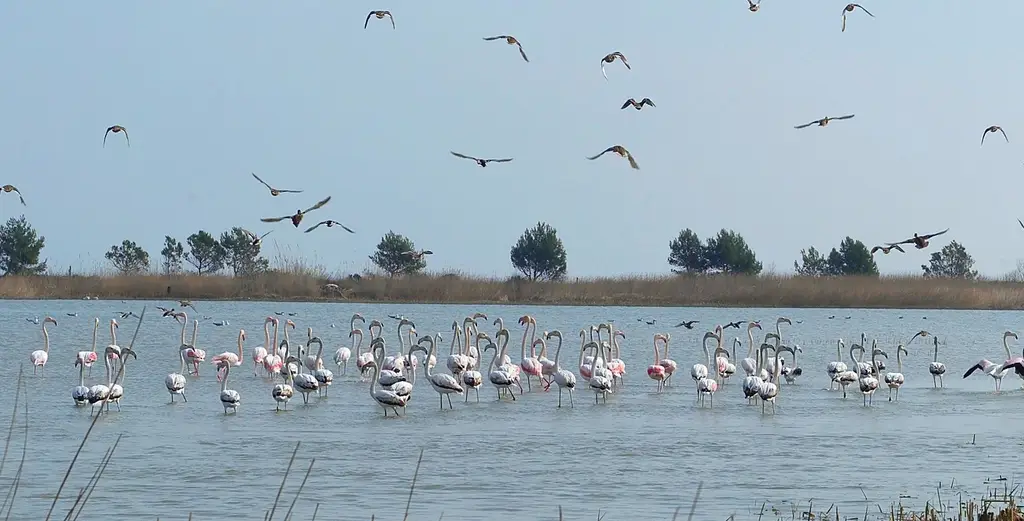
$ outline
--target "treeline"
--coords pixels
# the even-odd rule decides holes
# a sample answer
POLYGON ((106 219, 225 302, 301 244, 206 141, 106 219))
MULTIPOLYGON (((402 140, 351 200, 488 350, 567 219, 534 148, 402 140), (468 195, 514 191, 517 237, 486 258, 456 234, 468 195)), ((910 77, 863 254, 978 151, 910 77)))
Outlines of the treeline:
MULTIPOLYGON (((261 244, 240 227, 233 227, 217 236, 204 230, 189 235, 183 243, 171 236, 165 236, 157 271, 169 275, 185 272, 188 266, 198 276, 225 273, 240 277, 260 275, 272 269, 270 261, 261 255, 261 244)), ((764 267, 740 233, 724 229, 703 241, 688 227, 669 243, 668 265, 675 274, 705 275, 717 273, 757 275, 764 267)), ((513 267, 529 280, 562 280, 567 272, 567 254, 555 228, 542 221, 522 233, 510 251, 510 261, 513 267)), ((794 262, 795 273, 802 276, 878 275, 878 268, 870 251, 863 242, 846 237, 825 256, 812 246, 800 251, 800 259, 794 262)), ((9 219, 0 229, 0 270, 5 274, 33 275, 47 273, 47 263, 39 260, 46 241, 27 221, 24 216, 9 219)), ((377 268, 389 276, 420 273, 427 268, 427 256, 432 252, 417 250, 413 240, 389 230, 369 258, 377 268)), ((928 264, 921 266, 924 276, 973 279, 978 276, 973 259, 962 245, 953 241, 940 250, 932 253, 928 264)), ((130 239, 126 239, 108 249, 104 256, 118 272, 128 275, 153 272, 150 253, 130 239)))

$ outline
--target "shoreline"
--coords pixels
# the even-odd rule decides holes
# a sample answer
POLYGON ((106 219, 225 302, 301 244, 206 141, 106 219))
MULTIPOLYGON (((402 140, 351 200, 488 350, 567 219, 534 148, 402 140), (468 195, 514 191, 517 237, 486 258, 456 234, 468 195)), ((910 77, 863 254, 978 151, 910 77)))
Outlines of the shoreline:
POLYGON ((580 279, 560 282, 533 282, 518 277, 491 279, 450 274, 397 277, 357 276, 335 279, 305 273, 275 272, 255 277, 180 275, 82 275, 12 276, 0 277, 0 300, 80 300, 90 296, 103 300, 172 300, 176 299, 254 301, 493 305, 687 307, 836 308, 895 309, 1024 310, 1024 282, 939 279, 905 276, 879 276, 824 277, 715 275, 709 276, 663 276, 580 279))

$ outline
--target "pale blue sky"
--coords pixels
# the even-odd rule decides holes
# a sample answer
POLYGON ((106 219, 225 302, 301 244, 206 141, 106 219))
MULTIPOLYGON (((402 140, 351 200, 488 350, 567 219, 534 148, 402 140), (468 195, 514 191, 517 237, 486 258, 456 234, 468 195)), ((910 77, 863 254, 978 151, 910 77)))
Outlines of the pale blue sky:
MULTIPOLYGON (((840 33, 842 1, 765 0, 759 13, 748 12, 745 0, 624 4, 607 0, 548 2, 332 2, 224 1, 44 3, 14 0, 0 4, 0 56, 5 78, 0 97, 5 182, 19 186, 30 205, 23 211, 48 242, 44 253, 55 267, 96 268, 110 245, 130 237, 157 256, 165 233, 181 239, 201 228, 217 233, 239 224, 258 233, 273 228, 264 250, 272 257, 277 248, 316 259, 332 270, 361 270, 380 237, 391 228, 435 252, 429 266, 489 275, 510 275, 509 248, 522 231, 542 219, 557 228, 567 248, 570 276, 667 272, 668 241, 688 226, 704 238, 725 226, 743 234, 764 264, 788 272, 800 249, 812 244, 825 251, 849 235, 871 244, 952 228, 935 246, 957 239, 973 254, 982 273, 1002 275, 1024 257, 1024 232, 1015 221, 1022 157, 1015 152, 1024 138, 1016 49, 1024 2, 866 2, 876 19, 856 11, 840 33), (308 220, 334 218, 357 230, 356 236, 331 228, 304 235, 287 223, 266 226, 257 219, 303 209, 327 194, 334 200, 308 220), (616 156, 584 160, 616 142, 630 148, 643 170, 636 172, 616 156), (449 149, 480 157, 515 157, 514 162, 481 168, 449 155, 449 149), (598 60, 616 49, 628 56, 632 71, 611 63, 604 81, 598 60), (520 38, 531 63, 502 41, 484 42, 481 37, 508 33, 520 38), (851 113, 857 117, 822 128, 793 129, 794 124, 851 113), (306 193, 272 198, 250 172, 281 188, 305 188, 306 193), (391 9, 398 27, 373 19, 365 31, 362 21, 370 9, 391 9), (648 96, 657 108, 619 110, 625 98, 648 96), (993 124, 1004 126, 1011 143, 991 134, 979 148, 982 129, 993 124), (113 133, 101 149, 106 126, 127 126, 133 145, 113 133)), ((929 253, 909 249, 907 255, 876 256, 882 272, 917 272, 929 253)), ((19 215, 23 208, 8 194, 0 196, 0 217, 19 215)))

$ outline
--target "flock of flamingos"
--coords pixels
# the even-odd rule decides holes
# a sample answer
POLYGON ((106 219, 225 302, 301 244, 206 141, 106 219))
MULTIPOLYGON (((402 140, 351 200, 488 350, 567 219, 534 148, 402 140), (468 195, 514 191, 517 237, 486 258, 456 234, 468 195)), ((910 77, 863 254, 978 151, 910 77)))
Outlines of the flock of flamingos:
MULTIPOLYGON (((574 407, 573 395, 579 377, 593 393, 597 404, 625 383, 626 365, 621 358, 618 339, 626 336, 609 322, 580 329, 575 373, 560 364, 564 336, 558 329, 537 334, 537 320, 528 314, 518 318, 523 329, 519 362, 514 364, 508 354, 511 333, 499 317, 491 324, 497 328, 493 336, 479 330, 479 320, 489 320, 480 312, 452 324, 452 336, 444 367, 448 372, 435 372, 441 334, 418 336, 413 321, 395 315, 399 348, 391 352, 383 336, 385 326, 378 319, 367 322, 359 312, 351 317, 349 334, 353 347, 338 347, 333 354, 333 362, 344 376, 353 357, 361 381, 369 381, 368 394, 387 414, 390 409, 397 416, 410 402, 419 365, 423 365, 423 377, 438 395, 440 407, 453 408, 451 395, 463 395, 467 403, 471 389, 477 401, 485 373, 498 398, 516 400, 516 392, 532 391, 533 380, 546 392, 553 383, 558 388, 558 407, 562 407, 563 391, 568 394, 569 407, 574 407), (553 358, 548 358, 550 342, 554 342, 553 358), (369 336, 365 352, 363 346, 366 332, 369 336)), ((741 389, 749 405, 761 401, 763 415, 769 403, 774 415, 783 380, 792 384, 804 372, 797 362, 801 347, 784 345, 781 325, 793 322, 781 316, 759 344, 755 342, 754 329, 763 330, 759 321, 747 322, 747 356, 738 360, 735 349, 743 343, 736 337, 729 351, 723 344, 725 328, 738 327, 741 322, 716 327, 702 338, 703 359, 689 369, 698 405, 712 404, 715 393, 737 373, 737 365, 745 372, 741 389)), ((253 376, 263 375, 275 382, 269 393, 279 408, 286 407, 297 391, 307 404, 312 393, 325 397, 335 374, 324 366, 324 344, 308 327, 306 340, 293 343, 288 331, 296 327, 292 320, 284 319, 283 339, 279 339, 281 319, 268 316, 264 322, 264 344, 251 350, 253 376)), ((864 334, 846 350, 843 339, 836 340, 837 357, 826 365, 831 390, 840 389, 846 399, 848 386, 856 383, 866 406, 883 382, 889 389, 889 400, 897 399, 905 379, 902 366, 907 347, 901 343, 896 346, 896 372, 884 372, 889 355, 872 340, 869 358, 864 334)), ((78 352, 74 363, 79 371, 79 382, 70 392, 75 405, 109 410, 111 402, 120 410, 127 359, 138 357, 131 347, 117 346, 117 319, 110 319, 111 344, 103 348, 104 380, 90 387, 85 385, 87 375, 99 358, 96 348, 100 319, 95 317, 91 350, 78 352)), ((186 402, 187 376, 197 377, 208 353, 196 346, 198 321, 194 319, 191 340, 186 340, 187 313, 170 311, 164 313, 181 323, 178 372, 167 374, 164 382, 172 403, 177 396, 186 402)), ((236 412, 241 402, 240 392, 227 388, 230 369, 246 364, 243 345, 247 332, 239 330, 236 352, 228 351, 210 357, 220 383, 220 399, 225 413, 236 412)), ((669 356, 670 334, 660 333, 653 335, 653 356, 646 375, 657 384, 658 393, 671 384, 679 364, 669 356)), ((983 359, 966 371, 964 378, 979 370, 993 378, 998 393, 1002 378, 1012 370, 1024 380, 1024 356, 1012 356, 1007 340, 1016 334, 1008 330, 1002 337, 1007 359, 999 364, 983 359)), ((44 347, 29 354, 34 373, 41 372, 47 362, 50 344, 47 326, 58 322, 50 316, 41 321, 44 347)), ((933 336, 934 356, 929 368, 934 387, 942 387, 946 366, 938 361, 939 340, 927 331, 920 331, 907 342, 907 346, 919 337, 933 336)))

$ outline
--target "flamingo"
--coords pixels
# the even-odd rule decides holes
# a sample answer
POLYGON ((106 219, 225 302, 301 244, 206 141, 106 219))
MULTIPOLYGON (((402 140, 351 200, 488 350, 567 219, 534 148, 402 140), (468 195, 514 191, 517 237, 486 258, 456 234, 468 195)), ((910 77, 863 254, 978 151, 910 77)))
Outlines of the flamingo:
MULTIPOLYGON (((473 358, 466 356, 468 363, 467 367, 460 374, 462 384, 466 390, 464 403, 468 403, 468 390, 473 389, 476 396, 476 401, 479 402, 479 390, 483 381, 483 377, 479 370, 479 358, 473 358)), ((479 333, 484 338, 488 338, 485 333, 479 333)), ((452 325, 457 327, 457 323, 452 325)), ((478 341, 480 340, 480 336, 478 336, 478 341)), ((501 321, 500 317, 497 321, 501 321)))
POLYGON ((363 331, 358 328, 350 332, 349 337, 358 336, 358 343, 356 343, 355 348, 356 365, 360 373, 360 378, 365 378, 371 364, 375 364, 374 358, 372 352, 362 352, 363 331))
POLYGON ((275 318, 267 316, 264 325, 265 338, 264 345, 255 347, 252 353, 252 357, 254 365, 254 376, 258 376, 258 369, 263 363, 265 358, 268 354, 271 344, 270 329, 270 324, 275 322, 275 318))
POLYGON ((847 371, 847 365, 841 360, 842 348, 846 346, 841 338, 837 340, 837 359, 828 363, 826 370, 830 380, 830 385, 829 390, 831 391, 838 382, 838 375, 847 371))
MULTIPOLYGON (((111 319, 110 323, 111 343, 106 347, 112 348, 114 351, 113 358, 115 359, 119 358, 120 348, 117 344, 116 334, 116 330, 119 328, 119 324, 116 319, 111 319)), ((182 330, 182 338, 184 338, 184 333, 182 330)))
POLYGON ((81 360, 76 359, 75 366, 79 368, 79 384, 72 389, 72 397, 76 406, 81 406, 88 403, 89 388, 84 385, 85 377, 85 366, 81 360))
POLYGON ((30 353, 30 360, 33 366, 33 374, 36 374, 37 369, 41 371, 47 362, 48 358, 48 352, 50 346, 48 332, 46 328, 46 323, 53 323, 56 327, 57 323, 57 320, 47 315, 42 322, 42 331, 44 339, 44 348, 41 350, 36 350, 30 353))
POLYGON ((274 330, 272 346, 268 351, 263 360, 263 366, 268 376, 273 377, 278 375, 283 365, 283 358, 278 351, 279 346, 278 341, 279 319, 275 318, 273 320, 274 330))
POLYGON ((1007 360, 998 365, 984 358, 964 373, 963 378, 966 378, 977 370, 980 370, 994 379, 996 392, 1000 392, 1001 382, 1002 378, 1008 374, 1011 368, 1022 367, 1021 362, 1015 361, 1012 356, 1009 349, 1008 342, 1008 337, 1018 338, 1015 332, 1007 331, 1003 333, 1003 344, 1007 354, 1007 360))
MULTIPOLYGON (((836 380, 839 384, 843 393, 843 398, 847 398, 846 390, 848 386, 854 382, 858 381, 859 375, 859 369, 856 371, 848 369, 836 373, 836 380)), ((856 350, 863 352, 863 347, 857 344, 851 344, 849 351, 849 355, 852 363, 849 367, 857 368, 859 363, 853 352, 856 350)), ((845 346, 840 338, 839 345, 846 347, 845 346)))
MULTIPOLYGON (((397 335, 400 342, 398 355, 387 355, 384 359, 381 366, 382 372, 391 371, 400 372, 405 366, 404 362, 405 338, 402 333, 402 326, 409 326, 415 329, 415 324, 408 319, 402 318, 397 327, 397 335)), ((386 387, 388 384, 382 383, 386 387)), ((371 342, 371 347, 373 346, 373 342, 371 342)), ((385 349, 385 354, 387 353, 385 349)))
POLYGON ((589 342, 587 348, 593 348, 597 350, 594 358, 591 364, 591 377, 588 382, 589 386, 595 393, 595 404, 597 404, 600 396, 606 404, 608 394, 612 393, 612 377, 610 371, 597 365, 603 358, 603 346, 597 342, 589 342))
MULTIPOLYGON (((701 379, 707 378, 708 374, 708 367, 698 362, 691 367, 691 378, 697 385, 701 379)), ((717 327, 715 332, 709 332, 705 334, 703 342, 703 349, 707 352, 706 341, 710 338, 720 340, 721 328, 717 327)), ((699 386, 697 390, 699 400, 699 386)))
MULTIPOLYGON (((392 391, 399 396, 405 399, 407 404, 411 400, 416 378, 416 372, 412 365, 414 364, 403 364, 409 369, 408 373, 402 372, 403 377, 408 374, 407 379, 395 382, 382 388, 392 391)), ((378 342, 373 349, 375 360, 382 360, 385 356, 385 350, 383 344, 378 342)), ((415 360, 416 358, 413 354, 413 347, 415 347, 415 337, 410 340, 410 348, 406 355, 407 359, 415 360)))
MULTIPOLYGON (((303 371, 306 369, 305 364, 301 363, 297 360, 298 372, 293 377, 293 385, 302 395, 304 404, 308 404, 309 394, 315 391, 319 392, 319 382, 310 374, 303 371)), ((300 344, 299 349, 299 360, 305 360, 305 347, 300 344)))
POLYGON ((665 371, 665 377, 663 386, 667 386, 670 383, 672 376, 677 368, 677 363, 669 357, 669 350, 670 334, 661 334, 660 339, 664 345, 664 357, 658 363, 664 367, 665 371))
POLYGON ((735 374, 736 366, 731 361, 734 356, 736 345, 741 344, 740 338, 736 337, 733 342, 733 355, 720 344, 715 350, 714 355, 717 378, 724 384, 728 378, 735 374))
POLYGON ((184 375, 186 365, 185 357, 186 345, 182 345, 179 349, 180 366, 179 373, 174 373, 168 374, 165 378, 165 386, 171 396, 171 403, 174 403, 174 395, 180 395, 186 403, 188 398, 185 396, 186 379, 184 375))
MULTIPOLYGON (((206 351, 198 348, 197 345, 197 338, 199 321, 195 319, 193 321, 193 330, 191 342, 188 349, 185 354, 187 361, 192 365, 193 369, 191 373, 198 377, 199 374, 199 366, 201 362, 205 361, 206 357, 206 351)), ((183 311, 181 314, 186 315, 183 311)))
MULTIPOLYGON (((513 376, 515 381, 515 385, 520 389, 521 396, 524 392, 520 382, 521 368, 518 364, 513 364, 507 354, 509 341, 510 337, 510 333, 508 329, 503 328, 496 333, 495 337, 495 341, 498 347, 499 354, 497 359, 499 363, 498 367, 502 370, 513 376)), ((479 334, 477 336, 477 345, 482 340, 479 334)))
MULTIPOLYGON (((701 406, 703 406, 704 396, 707 395, 711 397, 711 402, 710 407, 713 408, 713 396, 718 388, 718 382, 713 378, 709 378, 705 367, 705 376, 697 381, 697 386, 698 400, 701 406)), ((712 365, 712 356, 705 341, 702 346, 708 366, 712 365)), ((721 332, 719 331, 718 341, 719 339, 719 348, 721 348, 721 332)))
MULTIPOLYGON (((775 413, 775 407, 780 390, 780 385, 777 383, 781 368, 781 364, 776 363, 774 369, 773 382, 764 381, 758 388, 758 395, 762 403, 762 414, 765 414, 765 404, 770 402, 772 405, 773 416, 775 413)), ((774 351, 775 358, 779 357, 780 351, 788 348, 763 343, 761 347, 762 355, 762 359, 768 359, 764 353, 768 348, 774 351)))
MULTIPOLYGON (((290 347, 290 340, 289 335, 288 328, 295 329, 296 325, 292 320, 286 319, 284 330, 284 340, 288 341, 290 347)), ((284 352, 282 349, 282 345, 279 344, 276 349, 276 353, 280 356, 285 357, 284 352)), ((276 337, 275 340, 276 343, 276 337)))
MULTIPOLYGON (((123 382, 126 371, 126 361, 129 356, 137 359, 136 353, 130 347, 126 347, 116 354, 121 366, 120 370, 113 383, 110 388, 110 392, 107 401, 107 407, 109 411, 109 403, 112 402, 117 406, 118 411, 120 411, 120 401, 124 395, 124 387, 118 382, 123 382)), ((113 349, 108 347, 109 354, 114 356, 113 349)))
POLYGON ((97 384, 90 387, 88 394, 87 399, 92 408, 90 412, 90 417, 94 411, 98 414, 103 411, 103 405, 109 396, 112 377, 109 356, 104 356, 104 363, 107 377, 106 384, 97 384), (97 403, 101 404, 98 412, 94 409, 97 403))
POLYGON ((327 396, 328 387, 332 385, 334 376, 332 372, 324 367, 322 356, 323 348, 323 343, 319 337, 313 337, 307 345, 307 347, 314 343, 318 344, 318 350, 316 356, 317 363, 315 368, 312 372, 313 376, 319 384, 319 395, 323 396, 327 396))
POLYGON ((893 390, 895 390, 895 401, 898 401, 898 392, 901 386, 904 384, 905 378, 902 372, 902 360, 901 353, 909 354, 902 344, 897 345, 897 372, 888 372, 884 377, 884 381, 887 385, 889 389, 889 401, 893 401, 893 390))
MULTIPOLYGON (((537 355, 537 359, 541 365, 541 370, 542 382, 544 386, 544 390, 548 391, 552 382, 552 378, 556 370, 554 361, 547 358, 546 354, 548 334, 546 330, 540 337, 546 340, 541 345, 541 349, 537 355)), ((561 336, 559 340, 561 343, 561 336)))
MULTIPOLYGON (((740 366, 744 369, 746 376, 752 376, 758 368, 758 361, 754 358, 755 352, 753 334, 753 329, 763 329, 758 322, 749 322, 747 327, 748 331, 748 353, 746 357, 740 361, 740 366)), ((761 353, 760 349, 757 354, 761 353)))
MULTIPOLYGON (((376 389, 379 378, 380 367, 375 363, 368 366, 372 374, 370 379, 369 394, 384 410, 385 417, 387 417, 387 411, 390 407, 397 417, 399 415, 398 408, 405 409, 408 398, 400 396, 393 391, 385 389, 376 389)), ((371 350, 375 348, 371 345, 371 350)))
POLYGON ((92 346, 90 351, 81 351, 77 353, 75 365, 76 367, 80 365, 85 368, 88 368, 91 377, 91 367, 98 358, 97 356, 96 349, 98 330, 100 322, 99 318, 95 318, 92 340, 92 346))
MULTIPOLYGON (((453 336, 449 351, 449 355, 446 361, 446 366, 451 373, 455 376, 459 376, 472 365, 472 359, 461 353, 461 330, 458 325, 457 321, 453 321, 451 327, 453 336), (460 346, 459 353, 455 349, 456 345, 460 346)), ((497 321, 501 321, 500 317, 497 321)))
POLYGON ((625 333, 619 329, 612 332, 612 323, 605 325, 609 332, 611 345, 609 353, 610 359, 606 364, 613 375, 613 383, 620 386, 624 384, 624 376, 626 372, 626 367, 625 363, 621 358, 620 346, 616 338, 626 338, 625 333))
POLYGON ((237 408, 241 403, 241 398, 239 392, 235 390, 227 389, 227 385, 230 368, 233 364, 226 360, 214 362, 218 370, 217 378, 221 381, 221 385, 219 397, 224 409, 224 413, 227 414, 230 408, 232 412, 237 413, 237 408))
MULTIPOLYGON (((765 372, 762 367, 766 357, 763 352, 767 349, 774 349, 773 345, 763 342, 756 353, 757 359, 749 374, 745 376, 742 382, 742 390, 744 395, 748 401, 748 406, 753 400, 759 396, 761 388, 767 381, 761 377, 761 373, 765 372)), ((705 336, 705 343, 707 338, 707 333, 705 336)))
MULTIPOLYGON (((454 409, 450 398, 452 394, 464 394, 464 390, 455 377, 449 374, 441 373, 432 373, 429 364, 424 363, 424 374, 427 380, 437 393, 439 397, 441 410, 443 410, 444 397, 448 397, 449 408, 454 409)), ((423 351, 426 360, 434 353, 436 346, 435 340, 433 336, 427 335, 419 339, 416 345, 410 347, 410 358, 413 351, 423 351), (425 348, 422 345, 425 341, 429 347, 425 348)))
POLYGON ((942 363, 938 361, 938 349, 939 343, 937 337, 933 337, 934 351, 933 361, 929 365, 929 371, 933 379, 933 387, 944 387, 943 382, 943 376, 946 371, 946 366, 942 363), (938 386, 936 386, 936 377, 938 380, 938 386))
MULTIPOLYGON (((788 367, 784 366, 781 369, 782 376, 784 376, 787 383, 791 384, 795 383, 797 377, 802 375, 802 369, 797 364, 797 353, 802 353, 802 350, 798 344, 791 347, 785 350, 792 354, 793 358, 793 365, 788 367)), ((784 360, 780 359, 780 364, 784 364, 784 360)))
MULTIPOLYGON (((858 382, 859 387, 864 399, 864 405, 866 406, 870 405, 873 394, 877 389, 879 385, 878 379, 869 374, 862 374, 858 382)), ((886 353, 880 349, 878 349, 873 346, 872 350, 871 363, 871 367, 878 367, 876 363, 876 359, 879 354, 883 355, 887 357, 886 353)))
POLYGON ((243 343, 246 339, 246 332, 240 328, 237 340, 237 354, 233 352, 227 351, 214 356, 211 360, 213 364, 228 363, 234 366, 240 366, 243 362, 243 343))
POLYGON ((648 377, 657 382, 657 391, 661 392, 663 389, 666 376, 665 366, 661 365, 659 361, 658 341, 663 340, 664 342, 665 335, 659 333, 654 335, 653 339, 654 355, 653 363, 647 367, 647 373, 648 377))
MULTIPOLYGON (((290 375, 294 382, 294 378, 300 371, 301 362, 300 364, 299 359, 302 355, 300 346, 298 357, 290 355, 291 361, 288 360, 289 356, 284 356, 285 359, 278 373, 284 378, 290 375)), ((278 350, 284 349, 285 353, 291 354, 290 342, 287 338, 278 345, 278 350)))
MULTIPOLYGON (((398 382, 407 380, 399 367, 395 366, 394 369, 382 369, 378 377, 380 384, 384 387, 388 387, 398 382)), ((386 357, 386 341, 381 337, 376 337, 371 343, 371 349, 381 348, 386 357)), ((380 362, 380 367, 387 367, 387 362, 386 358, 382 358, 380 362)))
POLYGON ((527 388, 532 392, 531 376, 536 376, 542 383, 542 365, 535 355, 534 348, 536 344, 534 339, 536 335, 536 320, 532 317, 528 315, 524 315, 519 320, 519 324, 527 326, 524 334, 521 349, 521 361, 519 365, 525 376, 528 385, 527 388), (527 335, 531 329, 532 325, 533 335, 531 339, 530 356, 526 357, 526 343, 527 335))
POLYGON ((311 327, 307 327, 307 338, 306 349, 303 350, 304 354, 301 358, 302 363, 308 371, 312 371, 316 369, 317 365, 317 356, 309 354, 308 347, 313 338, 312 329, 311 327))
MULTIPOLYGON (((489 349, 493 350, 495 353, 489 365, 489 369, 488 378, 498 391, 498 399, 500 400, 501 396, 500 391, 503 389, 507 390, 513 385, 518 384, 518 375, 515 375, 506 370, 507 366, 498 366, 496 364, 499 354, 499 350, 493 341, 489 341, 487 345, 482 349, 481 355, 489 349)), ((516 400, 514 393, 508 392, 514 402, 516 400)))
POLYGON ((553 337, 558 337, 559 341, 555 351, 555 357, 553 361, 556 369, 552 375, 552 381, 558 386, 559 392, 559 396, 558 407, 561 408, 562 390, 565 389, 569 392, 570 407, 574 409, 573 396, 573 392, 576 386, 576 378, 574 373, 559 366, 559 360, 562 343, 562 333, 558 330, 554 330, 545 334, 545 338, 549 339, 553 337))
POLYGON ((591 377, 590 366, 594 357, 589 355, 584 356, 588 348, 587 347, 587 332, 585 329, 581 329, 579 335, 581 340, 581 344, 579 354, 578 369, 580 376, 587 381, 591 377))
MULTIPOLYGON (((333 357, 335 363, 342 372, 342 376, 347 373, 347 364, 352 354, 352 352, 350 348, 342 346, 337 349, 333 357)), ((357 321, 362 321, 365 325, 365 319, 359 312, 352 315, 350 322, 350 339, 352 336, 352 332, 356 330, 355 323, 357 321)))
MULTIPOLYGON (((294 394, 294 390, 291 384, 293 376, 291 372, 288 371, 284 373, 285 383, 276 384, 272 389, 272 397, 277 404, 276 410, 280 410, 281 404, 284 404, 286 411, 288 403, 294 394)), ((282 344, 285 349, 284 363, 289 364, 298 362, 297 358, 289 356, 289 345, 286 339, 282 344)), ((283 346, 278 346, 278 349, 283 346)))

